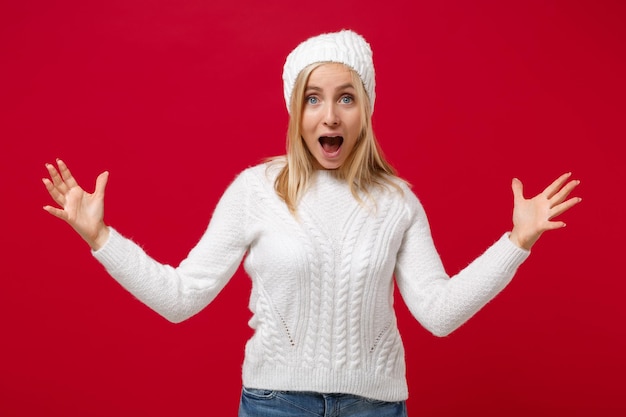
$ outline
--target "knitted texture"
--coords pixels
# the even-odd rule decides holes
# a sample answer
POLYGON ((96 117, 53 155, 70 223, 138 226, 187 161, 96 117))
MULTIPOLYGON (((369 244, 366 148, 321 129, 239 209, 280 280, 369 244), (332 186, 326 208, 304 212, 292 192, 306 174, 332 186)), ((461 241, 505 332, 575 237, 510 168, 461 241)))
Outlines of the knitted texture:
POLYGON ((283 78, 284 96, 288 112, 290 109, 290 104, 294 86, 298 75, 303 69, 312 64, 322 62, 329 62, 342 63, 356 71, 362 81, 370 101, 372 114, 374 109, 375 97, 375 72, 373 62, 373 55, 371 47, 361 35, 349 30, 344 30, 337 32, 323 34, 309 38, 297 46, 288 56, 283 68, 283 78))
POLYGON ((393 307, 394 278, 409 309, 422 325, 440 337, 456 329, 496 295, 511 279, 516 269, 529 254, 511 243, 506 234, 452 280, 446 274, 433 244, 423 208, 411 190, 403 185, 404 194, 392 189, 372 189, 373 198, 360 205, 353 197, 347 184, 328 171, 317 172, 298 207, 298 218, 294 217, 274 191, 273 182, 280 166, 264 164, 244 170, 229 187, 221 199, 205 233, 183 262, 176 268, 161 264, 151 258, 137 245, 111 228, 109 241, 93 255, 101 261, 112 276, 139 299, 171 321, 178 322, 191 317, 211 302, 232 276, 246 253, 244 266, 253 283, 250 298, 252 337, 246 344, 242 383, 251 388, 354 394, 386 401, 398 401, 408 398, 404 353, 393 307))

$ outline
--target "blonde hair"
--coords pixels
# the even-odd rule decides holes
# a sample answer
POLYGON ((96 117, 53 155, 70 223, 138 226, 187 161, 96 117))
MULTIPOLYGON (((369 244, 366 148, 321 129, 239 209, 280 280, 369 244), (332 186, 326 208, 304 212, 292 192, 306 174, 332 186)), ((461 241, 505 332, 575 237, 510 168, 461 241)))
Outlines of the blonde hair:
MULTIPOLYGON (((383 187, 389 185, 402 192, 401 188, 392 180, 397 177, 394 169, 385 159, 373 131, 371 117, 371 104, 359 75, 354 70, 350 69, 356 92, 356 99, 361 115, 361 130, 356 143, 351 153, 343 164, 334 172, 338 177, 345 180, 349 183, 352 194, 359 202, 363 202, 360 193, 370 197, 369 189, 373 186, 383 187)), ((309 65, 301 71, 296 79, 290 103, 290 115, 287 134, 287 145, 286 162, 276 178, 274 186, 277 193, 285 202, 291 212, 295 214, 298 201, 306 189, 310 179, 314 172, 314 157, 309 151, 302 137, 301 130, 302 115, 305 98, 305 92, 309 77, 314 70, 326 62, 320 62, 309 65)))

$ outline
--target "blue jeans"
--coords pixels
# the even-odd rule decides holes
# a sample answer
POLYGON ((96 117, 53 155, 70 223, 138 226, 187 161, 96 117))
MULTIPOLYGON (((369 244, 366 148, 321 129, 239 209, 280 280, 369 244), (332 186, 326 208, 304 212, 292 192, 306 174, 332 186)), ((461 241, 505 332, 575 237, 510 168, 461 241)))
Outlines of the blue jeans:
POLYGON ((238 417, 407 417, 405 401, 391 402, 385 402, 347 394, 325 394, 309 392, 294 392, 243 388, 238 417))

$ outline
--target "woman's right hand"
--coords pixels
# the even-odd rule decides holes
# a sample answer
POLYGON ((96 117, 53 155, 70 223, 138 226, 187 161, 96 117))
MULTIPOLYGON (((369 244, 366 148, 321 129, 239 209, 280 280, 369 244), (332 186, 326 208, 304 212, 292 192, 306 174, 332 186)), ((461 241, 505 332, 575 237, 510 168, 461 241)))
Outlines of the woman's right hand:
POLYGON ((97 250, 105 244, 109 235, 109 230, 104 221, 104 199, 105 189, 108 178, 108 172, 103 172, 97 178, 94 194, 87 193, 80 187, 63 161, 57 159, 58 170, 53 164, 45 164, 51 179, 46 178, 42 180, 51 197, 61 208, 53 207, 49 205, 42 207, 50 214, 67 222, 90 246, 93 250, 97 250))

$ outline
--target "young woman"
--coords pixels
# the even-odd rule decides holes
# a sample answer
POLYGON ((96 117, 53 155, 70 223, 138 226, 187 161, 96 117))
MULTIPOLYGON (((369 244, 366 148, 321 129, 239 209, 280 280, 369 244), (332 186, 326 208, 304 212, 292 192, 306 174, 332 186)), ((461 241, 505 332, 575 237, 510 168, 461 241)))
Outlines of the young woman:
POLYGON ((438 336, 445 336, 460 326, 507 285, 542 233, 565 225, 552 219, 581 201, 567 196, 579 184, 564 174, 533 199, 524 199, 521 182, 513 179, 514 206, 512 231, 506 233, 471 264, 451 279, 445 272, 432 240, 427 219, 419 200, 382 157, 370 123, 376 96, 371 46, 359 35, 349 30, 309 38, 290 53, 283 68, 284 94, 290 117, 286 155, 243 171, 225 191, 203 236, 178 267, 166 266, 149 257, 140 247, 103 222, 103 201, 108 172, 98 176, 94 194, 85 193, 60 159, 57 168, 47 163, 50 178, 42 181, 59 208, 44 206, 49 213, 68 222, 88 242, 95 256, 121 285, 168 320, 180 322, 199 312, 215 298, 242 262, 252 281, 251 307, 254 333, 245 348, 240 416, 395 416, 406 416, 405 401, 408 397, 403 349, 393 308, 394 280, 411 312, 422 325, 438 336))

